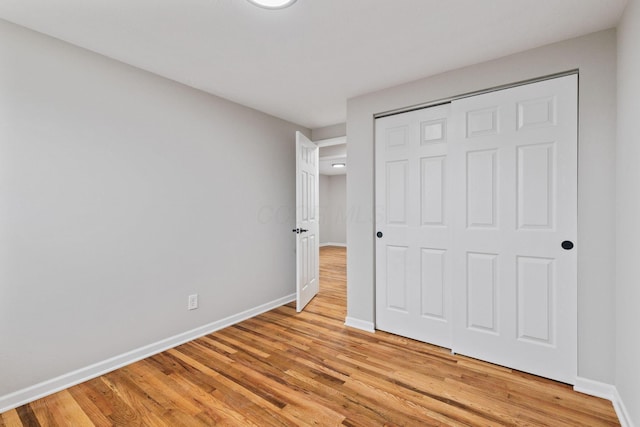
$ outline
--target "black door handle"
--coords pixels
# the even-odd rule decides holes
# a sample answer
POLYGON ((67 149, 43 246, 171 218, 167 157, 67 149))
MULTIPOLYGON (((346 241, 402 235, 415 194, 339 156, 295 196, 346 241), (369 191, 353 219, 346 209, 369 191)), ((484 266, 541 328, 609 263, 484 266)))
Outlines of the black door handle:
POLYGON ((297 234, 299 234, 310 231, 306 229, 296 228, 291 231, 297 234))
POLYGON ((573 249, 574 245, 574 243, 570 241, 566 240, 561 243, 561 247, 566 250, 570 250, 573 249))
POLYGON ((383 233, 379 231, 376 233, 376 235, 378 238, 382 238, 383 237, 383 233))
POLYGON ((300 233, 308 232, 308 230, 306 229, 300 229, 300 233))

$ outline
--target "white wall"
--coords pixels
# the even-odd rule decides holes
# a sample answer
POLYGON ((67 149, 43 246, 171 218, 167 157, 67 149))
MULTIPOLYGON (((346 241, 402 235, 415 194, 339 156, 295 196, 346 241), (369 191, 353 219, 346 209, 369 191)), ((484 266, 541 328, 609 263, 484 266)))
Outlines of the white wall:
POLYGON ((0 401, 11 393, 166 338, 292 295, 295 291, 295 241, 292 229, 295 200, 294 131, 309 130, 153 75, 0 20, 0 401), (199 293, 200 309, 187 312, 187 295, 199 293))
POLYGON ((615 298, 613 289, 615 277, 615 171, 616 103, 616 35, 614 29, 527 51, 492 61, 449 72, 348 100, 347 124, 349 176, 347 184, 348 238, 348 324, 370 327, 374 325, 374 197, 373 118, 374 114, 510 83, 580 68, 579 131, 578 258, 578 319, 579 375, 594 380, 612 384, 614 380, 615 346, 615 298))
POLYGON ((321 175, 320 178, 320 243, 325 244, 329 243, 333 244, 346 245, 346 229, 347 225, 346 216, 346 174, 341 175, 321 175))
POLYGON ((640 323, 640 139, 638 131, 638 120, 640 116, 640 50, 637 45, 640 40, 640 2, 631 0, 628 5, 618 30, 618 134, 617 167, 617 263, 616 310, 617 317, 616 352, 616 387, 634 424, 640 427, 640 334, 638 330, 640 323))

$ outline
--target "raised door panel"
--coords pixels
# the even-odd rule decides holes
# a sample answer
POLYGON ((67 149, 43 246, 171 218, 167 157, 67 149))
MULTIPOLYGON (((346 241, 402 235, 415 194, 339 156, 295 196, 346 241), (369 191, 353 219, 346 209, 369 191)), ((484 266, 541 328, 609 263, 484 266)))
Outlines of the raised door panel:
POLYGON ((446 283, 446 277, 448 274, 445 269, 447 264, 445 263, 446 251, 441 249, 421 248, 421 315, 435 319, 446 321, 447 316, 446 297, 447 288, 446 283))
POLYGON ((441 119, 421 121, 420 125, 421 133, 421 144, 427 144, 442 143, 446 142, 447 138, 447 121, 446 117, 441 119))
POLYGON ((473 110, 466 112, 466 137, 469 138, 498 134, 499 132, 499 113, 497 107, 482 108, 484 109, 473 110))
POLYGON ((388 225, 407 225, 408 213, 407 211, 409 199, 408 190, 408 185, 409 165, 407 160, 388 162, 386 165, 386 220, 388 225))
POLYGON ((407 297, 408 292, 407 288, 408 264, 408 247, 386 246, 386 281, 387 285, 386 298, 386 302, 387 308, 394 310, 399 310, 404 312, 408 311, 407 297))
POLYGON ((525 130, 549 126, 554 126, 556 123, 556 97, 553 96, 536 99, 529 99, 518 102, 517 107, 518 114, 517 121, 517 126, 518 130, 525 130))
POLYGON ((475 330, 479 332, 485 333, 498 334, 498 298, 497 267, 498 254, 476 253, 467 253, 466 283, 467 303, 467 328, 475 330))
POLYGON ((496 149, 491 150, 475 151, 468 152, 466 156, 466 188, 464 191, 466 194, 466 206, 467 228, 497 228, 498 184, 498 153, 496 149))
POLYGON ((530 145, 517 146, 517 223, 518 229, 531 230, 550 230, 554 228, 556 196, 555 178, 556 174, 555 165, 555 144, 553 142, 530 145))
POLYGON ((319 197, 316 193, 317 186, 316 179, 317 179, 316 175, 308 174, 306 179, 307 187, 306 196, 307 194, 307 204, 306 202, 307 210, 307 217, 309 221, 316 221, 318 220, 316 211, 317 207, 315 201, 319 197))
POLYGON ((554 345, 555 331, 554 313, 556 312, 556 296, 554 266, 554 260, 549 258, 523 257, 517 257, 517 303, 518 339, 534 344, 554 345))
POLYGON ((446 205, 446 156, 435 156, 421 159, 420 179, 421 187, 420 195, 421 199, 421 225, 426 226, 442 226, 446 224, 446 213, 445 209, 446 205))
POLYGON ((387 152, 389 151, 407 148, 409 144, 409 139, 410 131, 407 125, 398 126, 387 129, 385 129, 384 146, 387 152))

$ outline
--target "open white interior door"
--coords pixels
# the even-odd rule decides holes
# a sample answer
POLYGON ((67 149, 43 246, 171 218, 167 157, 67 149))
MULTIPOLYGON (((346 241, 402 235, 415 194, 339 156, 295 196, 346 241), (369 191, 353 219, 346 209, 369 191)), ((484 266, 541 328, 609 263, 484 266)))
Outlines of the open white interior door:
POLYGON ((319 186, 318 174, 319 166, 318 157, 319 151, 318 147, 301 133, 296 131, 296 228, 293 230, 296 234, 297 295, 296 304, 297 311, 300 312, 319 291, 319 223, 318 216, 319 196, 318 192, 319 186))

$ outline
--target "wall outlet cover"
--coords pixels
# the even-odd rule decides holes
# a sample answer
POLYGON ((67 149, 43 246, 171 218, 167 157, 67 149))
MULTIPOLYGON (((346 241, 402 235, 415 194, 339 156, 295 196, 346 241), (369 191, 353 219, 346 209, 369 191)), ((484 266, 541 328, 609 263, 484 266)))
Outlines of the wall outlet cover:
POLYGON ((188 310, 193 310, 198 308, 198 294, 192 294, 194 295, 189 295, 188 300, 188 310))

